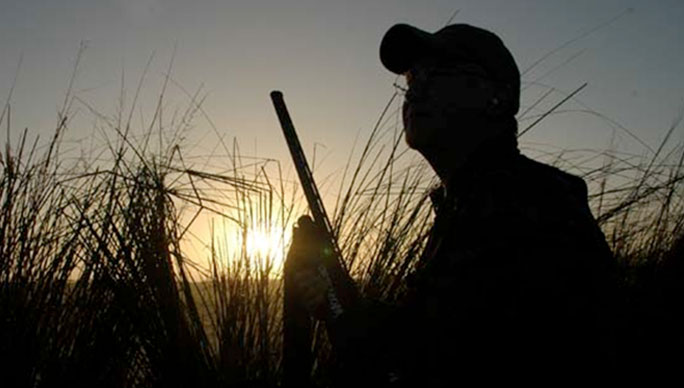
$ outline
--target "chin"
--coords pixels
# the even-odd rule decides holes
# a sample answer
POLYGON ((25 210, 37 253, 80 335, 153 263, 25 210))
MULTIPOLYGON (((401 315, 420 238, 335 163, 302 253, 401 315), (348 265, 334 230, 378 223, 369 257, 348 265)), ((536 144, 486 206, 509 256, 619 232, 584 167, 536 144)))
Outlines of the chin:
POLYGON ((405 139, 408 146, 413 149, 417 150, 424 146, 427 140, 427 135, 431 132, 425 130, 426 127, 419 122, 414 117, 408 120, 404 120, 404 129, 405 139))
POLYGON ((434 125, 415 125, 418 124, 431 124, 429 123, 413 123, 405 123, 405 141, 410 148, 421 151, 433 148, 442 140, 442 133, 445 129, 438 128, 434 125))
POLYGON ((420 136, 413 130, 407 127, 405 130, 405 140, 407 145, 411 148, 417 151, 420 147, 420 136))

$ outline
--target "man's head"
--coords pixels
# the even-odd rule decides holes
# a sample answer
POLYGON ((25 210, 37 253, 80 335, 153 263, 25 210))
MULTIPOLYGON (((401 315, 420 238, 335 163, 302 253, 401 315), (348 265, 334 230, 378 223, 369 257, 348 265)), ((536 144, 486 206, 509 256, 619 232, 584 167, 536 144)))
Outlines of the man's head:
POLYGON ((404 104, 404 123, 407 141, 410 146, 420 151, 430 160, 431 153, 449 151, 454 153, 466 154, 483 141, 506 128, 515 132, 515 115, 519 108, 520 74, 512 55, 495 34, 482 29, 464 24, 450 25, 434 33, 426 32, 405 24, 397 24, 388 30, 381 43, 380 52, 381 61, 388 70, 406 77, 408 87, 404 104))

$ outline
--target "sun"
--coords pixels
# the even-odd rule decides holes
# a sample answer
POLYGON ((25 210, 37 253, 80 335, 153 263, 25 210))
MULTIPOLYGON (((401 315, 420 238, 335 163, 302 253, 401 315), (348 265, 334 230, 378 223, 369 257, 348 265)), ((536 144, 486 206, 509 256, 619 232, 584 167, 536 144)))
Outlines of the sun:
POLYGON ((282 274, 284 263, 292 233, 292 225, 287 223, 285 227, 277 220, 254 220, 250 222, 244 219, 239 222, 233 222, 229 220, 222 219, 217 222, 212 221, 207 232, 212 240, 210 245, 202 244, 203 253, 207 259, 205 268, 210 271, 214 268, 218 270, 256 271, 255 273, 264 274, 276 278, 282 274))
POLYGON ((281 267, 284 261, 285 242, 287 237, 284 228, 271 226, 267 228, 256 225, 247 229, 245 235, 244 248, 248 256, 254 262, 258 261, 264 264, 269 262, 277 267, 281 267))

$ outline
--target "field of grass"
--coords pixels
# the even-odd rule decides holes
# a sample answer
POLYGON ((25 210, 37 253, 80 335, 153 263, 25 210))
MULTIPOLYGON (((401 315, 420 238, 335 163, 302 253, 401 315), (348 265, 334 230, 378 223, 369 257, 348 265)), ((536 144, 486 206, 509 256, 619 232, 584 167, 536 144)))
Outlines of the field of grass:
MULTIPOLYGON (((168 129, 157 114, 142 133, 133 135, 130 114, 104 120, 113 136, 99 157, 68 163, 60 159, 60 146, 71 117, 70 102, 61 112, 53 139, 46 145, 36 143, 25 131, 16 145, 7 144, 0 157, 0 369, 4 386, 28 387, 81 386, 123 387, 218 386, 278 386, 282 375, 281 307, 282 285, 275 252, 257 253, 247 248, 247 235, 257 227, 286 239, 282 228, 302 213, 301 197, 287 188, 283 177, 264 163, 245 162, 233 145, 229 172, 203 171, 187 163, 177 142, 179 127, 168 129), (234 240, 220 236, 208 236, 209 266, 200 271, 181 246, 198 214, 210 214, 232 223, 245 238, 234 240)), ((550 161, 583 177, 589 184, 591 206, 620 265, 627 324, 622 340, 626 369, 674 366, 679 360, 674 356, 684 344, 681 307, 684 276, 684 211, 682 197, 684 148, 668 144, 675 124, 660 148, 647 158, 605 151, 591 155, 591 161, 601 160, 599 167, 580 163, 571 150, 556 154, 550 161)), ((428 190, 435 180, 425 165, 409 160, 392 114, 385 112, 358 154, 346 166, 331 214, 333 226, 348 265, 364 294, 389 301, 401 292, 404 278, 424 245, 432 220, 428 190)), ((326 386, 329 351, 324 330, 316 329, 314 381, 326 386)), ((181 123, 202 110, 194 100, 181 123)), ((12 126, 6 108, 0 122, 12 126)))

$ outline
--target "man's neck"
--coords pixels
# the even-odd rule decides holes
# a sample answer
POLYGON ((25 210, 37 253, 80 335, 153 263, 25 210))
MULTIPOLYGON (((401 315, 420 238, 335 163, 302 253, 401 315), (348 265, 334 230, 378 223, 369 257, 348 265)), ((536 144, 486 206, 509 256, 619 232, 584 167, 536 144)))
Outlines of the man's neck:
POLYGON ((441 164, 439 169, 433 165, 449 195, 454 195, 470 184, 475 179, 480 175, 492 170, 509 168, 511 160, 519 155, 516 138, 507 138, 499 137, 497 138, 489 139, 483 143, 465 158, 461 160, 455 160, 451 157, 451 163, 447 163, 441 164))

